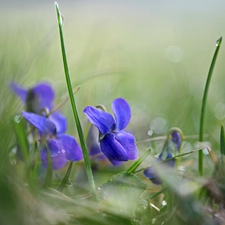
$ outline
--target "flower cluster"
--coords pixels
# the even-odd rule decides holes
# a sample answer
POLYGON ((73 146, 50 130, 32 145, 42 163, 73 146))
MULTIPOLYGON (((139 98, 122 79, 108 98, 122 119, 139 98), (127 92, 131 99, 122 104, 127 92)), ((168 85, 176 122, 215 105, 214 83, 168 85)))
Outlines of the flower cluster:
POLYGON ((68 161, 78 161, 82 159, 82 151, 74 137, 65 133, 67 129, 67 121, 63 114, 57 111, 51 113, 47 113, 52 110, 54 97, 55 96, 53 88, 47 83, 40 83, 30 89, 27 89, 16 84, 17 83, 12 82, 10 86, 12 90, 24 103, 27 110, 22 112, 22 116, 32 125, 39 131, 40 137, 41 158, 42 164, 46 169, 49 163, 53 164, 52 165, 52 169, 55 170, 62 168, 66 163, 68 161), (49 161, 48 150, 51 156, 51 161, 49 161))
MULTIPOLYGON (((156 161, 157 163, 161 163, 161 165, 166 166, 173 167, 171 168, 175 167, 175 159, 172 157, 175 156, 171 153, 177 154, 180 151, 182 143, 182 132, 178 129, 171 129, 169 132, 168 138, 165 143, 162 151, 159 155, 156 161)), ((145 177, 150 179, 154 184, 158 185, 162 184, 162 181, 158 175, 158 174, 155 168, 153 167, 148 167, 143 172, 145 177)))

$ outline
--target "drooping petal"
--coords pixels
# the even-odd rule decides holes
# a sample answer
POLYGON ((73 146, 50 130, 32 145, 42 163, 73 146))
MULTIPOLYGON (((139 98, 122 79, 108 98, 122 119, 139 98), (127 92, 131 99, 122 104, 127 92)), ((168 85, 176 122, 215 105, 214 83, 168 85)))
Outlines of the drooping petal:
MULTIPOLYGON (((149 178, 154 184, 158 185, 162 184, 162 181, 159 176, 157 172, 154 167, 149 167, 145 169, 143 173, 144 173, 145 177, 149 178)), ((168 161, 162 161, 162 153, 161 153, 156 161, 156 162, 160 163, 158 165, 159 168, 166 170, 168 166, 169 167, 175 167, 175 160, 173 159, 170 158, 172 158, 172 154, 169 152, 166 159, 168 161), (172 160, 169 160, 167 159, 171 159, 172 160)))
POLYGON ((11 90, 19 97, 20 97, 24 104, 25 103, 26 103, 27 96, 28 90, 23 87, 19 85, 14 82, 11 82, 10 85, 11 90))
POLYGON ((55 124, 56 128, 56 133, 59 134, 65 133, 67 129, 67 120, 65 116, 59 112, 55 111, 57 112, 55 112, 51 114, 50 113, 49 120, 51 121, 55 124))
POLYGON ((116 130, 119 131, 123 130, 128 124, 130 120, 131 116, 131 112, 130 107, 126 100, 125 100, 121 98, 116 98, 112 103, 112 109, 116 119, 116 130))
POLYGON ((84 112, 86 115, 89 121, 93 124, 99 129, 102 134, 106 134, 109 133, 115 124, 115 121, 111 114, 108 113, 96 108, 91 106, 87 106, 84 110, 84 112))
POLYGON ((66 162, 66 157, 65 150, 63 150, 59 143, 56 140, 52 139, 48 138, 50 139, 47 139, 47 148, 46 146, 42 149, 41 154, 42 165, 47 169, 48 167, 48 163, 50 163, 48 159, 48 149, 50 152, 52 164, 52 169, 55 170, 59 169, 65 166, 66 162))
MULTIPOLYGON (((168 154, 166 158, 166 160, 167 161, 163 162, 163 164, 171 167, 175 167, 175 159, 172 159, 173 156, 172 155, 169 151, 168 154)), ((157 161, 160 162, 162 161, 162 153, 161 153, 158 158, 157 161)))
POLYGON ((60 134, 62 135, 57 135, 57 139, 60 144, 65 151, 66 157, 67 160, 72 161, 78 161, 82 159, 83 158, 82 151, 76 140, 73 136, 66 134, 60 134))
POLYGON ((124 162, 121 161, 111 160, 111 163, 115 166, 119 166, 124 162))
POLYGON ((30 123, 39 130, 40 134, 43 136, 49 134, 55 134, 56 127, 55 124, 45 117, 37 114, 23 111, 22 114, 23 117, 30 123))
POLYGON ((39 100, 39 110, 40 110, 47 107, 48 108, 51 110, 53 105, 54 95, 55 97, 54 91, 51 85, 45 82, 42 82, 33 87, 32 90, 35 94, 36 95, 38 96, 39 100))
POLYGON ((135 138, 132 134, 122 131, 121 132, 117 132, 115 137, 117 141, 121 144, 126 151, 128 156, 129 160, 133 160, 137 158, 138 158, 138 149, 135 143, 135 138))
POLYGON ((162 184, 162 182, 158 175, 157 174, 154 168, 155 167, 149 167, 145 169, 144 172, 143 171, 145 177, 151 180, 154 184, 158 185, 162 184))
POLYGON ((101 141, 100 139, 100 146, 102 151, 106 156, 112 163, 115 161, 125 161, 129 160, 129 158, 127 152, 124 148, 116 139, 115 135, 111 133, 106 135, 105 136, 101 141))
POLYGON ((173 143, 176 145, 177 150, 178 152, 181 146, 182 141, 181 134, 179 132, 175 131, 171 133, 171 138, 173 143))

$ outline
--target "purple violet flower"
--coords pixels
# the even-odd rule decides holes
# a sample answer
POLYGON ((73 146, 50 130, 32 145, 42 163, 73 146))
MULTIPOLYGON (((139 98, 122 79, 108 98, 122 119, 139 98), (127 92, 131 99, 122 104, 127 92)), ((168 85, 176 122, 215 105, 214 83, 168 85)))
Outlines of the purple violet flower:
POLYGON ((26 111, 40 114, 41 110, 47 107, 50 111, 53 107, 53 103, 54 97, 55 96, 53 88, 47 83, 46 82, 42 82, 29 89, 23 87, 19 85, 14 82, 11 82, 10 85, 11 90, 19 97, 26 106, 26 111))
POLYGON ((22 111, 22 116, 40 132, 41 138, 41 156, 42 164, 46 169, 48 166, 48 151, 49 149, 52 160, 52 167, 54 171, 61 168, 65 165, 67 161, 78 161, 82 159, 82 153, 81 149, 73 136, 64 133, 66 132, 67 128, 67 122, 65 117, 61 113, 57 112, 52 113, 48 118, 44 116, 29 112, 22 111))
POLYGON ((138 156, 138 150, 135 143, 135 137, 131 134, 124 131, 128 124, 130 120, 131 116, 131 112, 129 104, 125 100, 121 98, 116 98, 112 103, 112 108, 115 118, 109 113, 101 110, 97 108, 91 106, 87 106, 84 111, 89 121, 93 124, 99 129, 100 133, 100 137, 99 141, 101 150, 113 165, 117 165, 122 161, 135 160, 138 156))
MULTIPOLYGON (((176 154, 177 153, 178 153, 181 147, 182 141, 182 131, 178 130, 171 129, 169 133, 170 134, 163 147, 163 149, 156 161, 158 163, 162 163, 158 165, 163 167, 162 168, 169 166, 170 167, 175 167, 175 159, 171 159, 173 156, 171 152, 173 152, 174 149, 176 154)), ((162 181, 158 175, 156 170, 153 165, 153 167, 149 167, 144 170, 143 172, 145 177, 151 180, 154 184, 158 185, 162 184, 162 181)))
POLYGON ((99 132, 97 128, 92 124, 91 124, 87 137, 86 141, 88 150, 89 152, 89 156, 95 158, 93 159, 97 159, 104 160, 108 158, 103 154, 103 152, 101 150, 99 140, 99 132))
MULTIPOLYGON (((145 177, 150 179, 154 184, 158 185, 162 184, 162 180, 159 177, 157 173, 157 172, 154 167, 149 167, 145 169, 144 172, 143 171, 145 177)), ((166 160, 168 161, 163 162, 162 158, 162 154, 160 154, 156 161, 158 163, 163 163, 158 165, 160 166, 164 166, 164 167, 168 166, 173 168, 175 165, 175 159, 167 160, 171 158, 172 158, 172 154, 169 152, 167 157, 166 160)))

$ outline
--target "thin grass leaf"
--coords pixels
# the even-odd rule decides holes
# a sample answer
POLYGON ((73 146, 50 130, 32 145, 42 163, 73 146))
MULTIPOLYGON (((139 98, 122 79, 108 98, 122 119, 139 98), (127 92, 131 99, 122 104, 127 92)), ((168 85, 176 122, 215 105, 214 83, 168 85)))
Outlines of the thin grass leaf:
POLYGON ((95 188, 95 184, 92 172, 91 167, 90 161, 86 145, 83 132, 80 121, 74 96, 68 67, 66 53, 64 42, 63 32, 62 28, 64 21, 62 14, 60 13, 58 4, 55 2, 56 11, 57 15, 58 23, 60 38, 61 48, 63 61, 65 76, 70 99, 73 113, 78 132, 79 137, 82 150, 83 154, 84 162, 87 175, 91 190, 92 193, 94 197, 96 197, 95 188))
MULTIPOLYGON (((216 61, 217 57, 222 41, 222 37, 220 37, 216 42, 216 49, 214 54, 213 57, 209 70, 206 83, 203 97, 202 102, 201 114, 200 119, 199 139, 200 143, 201 142, 203 141, 204 129, 204 123, 206 104, 207 100, 207 96, 211 79, 216 61)), ((198 172, 200 176, 203 176, 203 150, 199 151, 198 162, 198 172)))
POLYGON ((222 123, 221 127, 220 140, 220 149, 221 155, 225 155, 225 140, 224 127, 222 123))
POLYGON ((47 144, 46 147, 47 153, 48 165, 45 179, 44 186, 51 187, 52 178, 53 174, 52 167, 52 159, 49 147, 48 146, 47 144))
POLYGON ((73 162, 70 162, 70 164, 64 177, 61 183, 58 188, 58 191, 62 192, 66 185, 68 181, 72 168, 73 162))
POLYGON ((145 159, 150 153, 152 149, 150 148, 151 149, 146 150, 144 154, 137 160, 135 162, 127 171, 127 173, 134 173, 135 171, 139 166, 145 159))
POLYGON ((29 152, 27 138, 25 131, 24 123, 23 119, 20 115, 16 115, 13 121, 14 128, 16 135, 19 149, 22 151, 23 158, 26 163, 28 158, 29 152))

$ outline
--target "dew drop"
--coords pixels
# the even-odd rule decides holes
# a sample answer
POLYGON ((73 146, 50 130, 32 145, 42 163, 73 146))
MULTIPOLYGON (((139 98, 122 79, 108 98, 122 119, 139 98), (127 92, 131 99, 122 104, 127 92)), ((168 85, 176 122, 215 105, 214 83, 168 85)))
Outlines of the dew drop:
POLYGON ((21 120, 21 116, 20 115, 16 115, 14 118, 14 122, 18 123, 19 124, 21 120))
POLYGON ((222 37, 220 37, 216 42, 216 46, 219 46, 222 40, 222 37))
POLYGON ((147 134, 149 135, 147 136, 152 136, 154 133, 154 131, 150 129, 147 134))
POLYGON ((162 202, 163 207, 164 206, 168 205, 167 204, 167 203, 164 199, 162 202))
POLYGON ((63 26, 64 24, 64 18, 60 12, 60 25, 63 26))
POLYGON ((62 152, 64 155, 66 151, 63 149, 62 152))
POLYGON ((178 166, 178 172, 179 170, 180 174, 184 174, 186 171, 186 170, 185 166, 178 166))
POLYGON ((63 26, 64 24, 64 18, 61 13, 59 9, 59 6, 57 2, 55 2, 56 9, 59 14, 60 18, 60 25, 63 26))
POLYGON ((16 159, 10 159, 10 164, 12 165, 16 165, 17 161, 16 163, 16 159))

